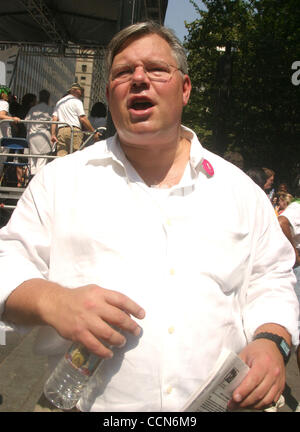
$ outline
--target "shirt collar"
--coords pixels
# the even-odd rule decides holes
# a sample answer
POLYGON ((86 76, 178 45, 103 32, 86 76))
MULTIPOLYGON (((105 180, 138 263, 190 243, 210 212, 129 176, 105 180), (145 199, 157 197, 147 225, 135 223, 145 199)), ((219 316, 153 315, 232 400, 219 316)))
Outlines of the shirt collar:
MULTIPOLYGON (((131 177, 136 177, 134 173, 130 163, 126 157, 124 152, 120 144, 117 133, 115 135, 90 147, 92 152, 89 156, 87 163, 98 160, 100 164, 103 160, 111 159, 123 167, 124 171, 130 171, 130 177, 134 180, 139 180, 131 177)), ((191 142, 190 155, 190 165, 197 176, 202 169, 203 172, 204 150, 195 133, 190 129, 182 125, 181 128, 181 137, 185 138, 191 142)))
POLYGON ((194 132, 190 129, 182 125, 181 128, 181 137, 185 138, 191 142, 190 155, 190 165, 198 174, 200 165, 203 160, 203 156, 204 150, 198 138, 194 132))

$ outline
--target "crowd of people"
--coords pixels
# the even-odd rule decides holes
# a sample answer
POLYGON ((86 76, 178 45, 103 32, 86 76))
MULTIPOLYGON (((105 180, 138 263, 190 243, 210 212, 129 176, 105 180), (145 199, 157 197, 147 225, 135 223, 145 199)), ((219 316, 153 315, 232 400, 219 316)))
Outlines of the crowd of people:
POLYGON ((246 172, 249 177, 264 190, 272 204, 274 208, 276 215, 278 216, 283 213, 287 206, 293 202, 294 198, 297 198, 297 186, 288 187, 287 183, 279 183, 276 189, 274 185, 275 175, 275 171, 269 168, 263 167, 251 167, 246 172), (296 196, 293 196, 294 193, 296 196))
MULTIPOLYGON (((295 290, 299 243, 298 201, 293 202, 277 217, 271 204, 273 179, 264 168, 265 181, 258 187, 245 172, 204 148, 193 131, 181 124, 182 110, 188 103, 192 89, 185 50, 171 30, 150 21, 131 25, 117 33, 109 44, 106 57, 108 71, 107 102, 117 132, 114 136, 45 165, 30 182, 8 224, 0 230, 0 319, 9 327, 24 331, 40 326, 35 351, 49 356, 49 365, 55 366, 72 341, 81 344, 92 353, 109 360, 92 376, 77 405, 78 411, 180 411, 191 395, 206 381, 223 349, 234 351, 249 366, 249 372, 234 391, 228 405, 228 410, 271 409, 278 404, 285 386, 285 366, 293 349, 299 346, 299 304, 295 290)), ((70 126, 94 132, 93 123, 87 118, 78 102, 82 94, 80 86, 72 85, 68 93, 56 105, 51 119, 67 123, 68 127, 51 126, 51 141, 64 156, 71 147, 70 126), (73 119, 70 124, 65 111, 68 106, 73 119)))
MULTIPOLYGON (((12 120, 12 122, 0 123, 0 137, 14 137, 27 139, 29 144, 29 153, 35 155, 52 155, 63 156, 79 149, 86 137, 82 132, 82 129, 93 134, 94 141, 98 141, 102 134, 97 132, 97 128, 105 128, 107 111, 105 105, 101 102, 96 102, 92 107, 88 118, 84 110, 83 105, 84 88, 75 82, 67 91, 65 95, 56 103, 55 107, 49 106, 50 94, 46 89, 40 90, 38 99, 36 94, 26 93, 22 98, 21 103, 18 103, 16 98, 12 93, 9 87, 5 86, 0 87, 0 120, 12 120), (19 121, 24 119, 26 124, 19 121)), ((32 157, 29 161, 31 176, 35 175, 51 158, 41 157, 32 157)), ((16 168, 17 187, 23 186, 26 173, 26 168, 20 166, 16 168)), ((4 165, 0 164, 0 176, 4 165)))

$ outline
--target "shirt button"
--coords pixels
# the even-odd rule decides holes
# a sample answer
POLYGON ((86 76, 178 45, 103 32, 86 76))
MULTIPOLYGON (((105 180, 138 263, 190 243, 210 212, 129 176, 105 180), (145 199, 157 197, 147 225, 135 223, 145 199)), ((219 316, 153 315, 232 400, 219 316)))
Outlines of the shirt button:
POLYGON ((171 385, 169 385, 166 390, 167 394, 171 394, 171 393, 173 389, 171 385))
POLYGON ((172 326, 168 328, 168 332, 169 334, 173 334, 175 330, 173 326, 172 326))

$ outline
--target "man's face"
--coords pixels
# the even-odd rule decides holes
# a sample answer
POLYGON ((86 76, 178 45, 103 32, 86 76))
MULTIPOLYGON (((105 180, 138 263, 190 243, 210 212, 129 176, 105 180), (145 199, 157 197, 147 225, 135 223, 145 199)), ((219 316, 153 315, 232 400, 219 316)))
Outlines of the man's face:
POLYGON ((73 88, 72 91, 73 96, 74 96, 79 99, 81 99, 83 95, 82 92, 82 90, 78 88, 73 88))
POLYGON ((177 64, 170 47, 166 41, 156 34, 152 34, 129 40, 113 60, 112 70, 118 65, 127 64, 134 67, 134 71, 130 80, 125 82, 117 82, 111 79, 107 86, 107 97, 112 117, 120 139, 123 144, 140 146, 146 143, 145 138, 158 139, 177 133, 181 121, 182 107, 188 103, 191 87, 189 76, 182 76, 180 71, 176 70, 177 64), (150 61, 163 62, 173 66, 171 79, 167 82, 151 81, 142 67, 150 61))
POLYGON ((285 201, 283 197, 279 197, 279 208, 280 210, 284 210, 287 206, 287 202, 285 201))

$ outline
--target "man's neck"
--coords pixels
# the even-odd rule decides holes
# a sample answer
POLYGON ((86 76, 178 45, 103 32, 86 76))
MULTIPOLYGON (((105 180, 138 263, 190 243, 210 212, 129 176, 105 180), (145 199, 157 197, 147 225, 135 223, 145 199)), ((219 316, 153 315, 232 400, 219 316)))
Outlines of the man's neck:
POLYGON ((179 137, 176 144, 173 143, 168 145, 156 147, 151 146, 147 147, 133 147, 121 145, 127 158, 143 180, 149 186, 168 188, 173 186, 179 183, 182 177, 190 157, 190 141, 183 137, 179 137))

